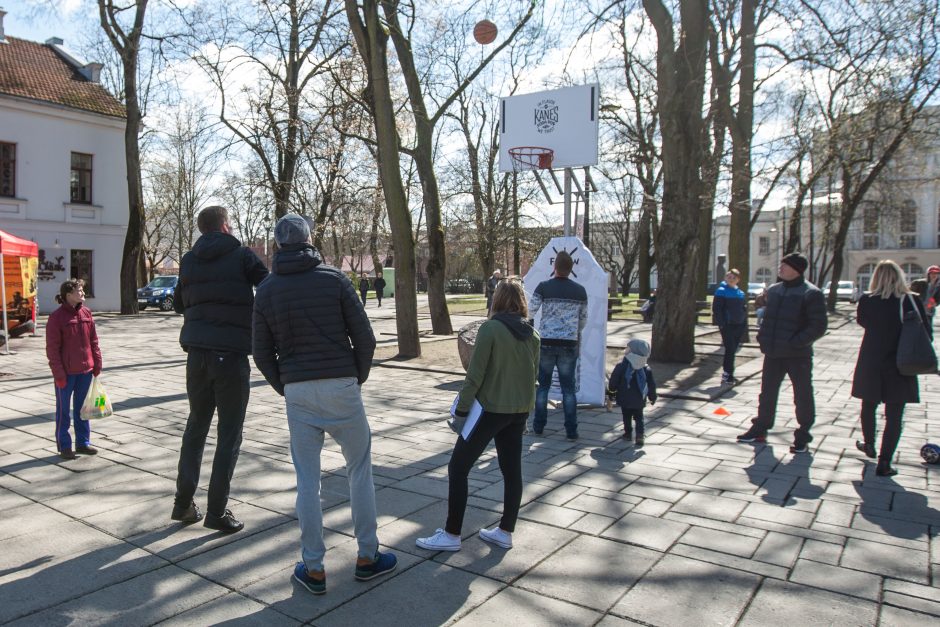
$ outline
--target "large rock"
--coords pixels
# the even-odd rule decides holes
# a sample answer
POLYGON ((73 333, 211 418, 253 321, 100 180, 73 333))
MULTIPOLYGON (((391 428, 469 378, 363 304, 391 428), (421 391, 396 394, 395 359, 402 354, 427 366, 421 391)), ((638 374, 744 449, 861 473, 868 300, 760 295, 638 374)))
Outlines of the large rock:
POLYGON ((481 319, 466 325, 458 331, 458 351, 462 365, 465 371, 467 370, 472 356, 477 334, 479 327, 487 320, 481 319))

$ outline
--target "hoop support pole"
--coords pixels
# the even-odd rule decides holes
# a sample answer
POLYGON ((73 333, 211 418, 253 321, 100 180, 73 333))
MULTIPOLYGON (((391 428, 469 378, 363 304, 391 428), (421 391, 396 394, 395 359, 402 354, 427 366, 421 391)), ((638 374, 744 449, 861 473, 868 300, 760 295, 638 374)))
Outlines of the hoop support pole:
POLYGON ((571 168, 565 168, 564 173, 564 210, 563 233, 565 237, 569 237, 571 234, 571 213, 572 173, 571 168))

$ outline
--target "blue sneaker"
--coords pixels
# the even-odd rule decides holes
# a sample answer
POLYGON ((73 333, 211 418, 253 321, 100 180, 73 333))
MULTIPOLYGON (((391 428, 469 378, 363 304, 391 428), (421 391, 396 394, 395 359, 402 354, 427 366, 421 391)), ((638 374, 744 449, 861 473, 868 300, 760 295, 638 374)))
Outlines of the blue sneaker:
POLYGON ((295 567, 293 577, 298 582, 314 595, 323 595, 326 591, 326 583, 325 572, 318 573, 318 577, 311 576, 303 562, 298 562, 295 567))
POLYGON ((382 553, 377 551, 374 559, 371 563, 362 564, 357 561, 355 573, 355 579, 359 581, 367 581, 384 574, 390 572, 396 568, 397 564, 397 559, 395 555, 391 553, 382 553))

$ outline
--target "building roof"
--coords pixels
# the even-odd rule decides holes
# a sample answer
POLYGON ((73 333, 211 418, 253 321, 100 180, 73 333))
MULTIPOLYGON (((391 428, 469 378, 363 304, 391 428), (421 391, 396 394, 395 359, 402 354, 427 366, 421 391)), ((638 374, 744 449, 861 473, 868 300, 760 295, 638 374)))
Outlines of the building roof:
POLYGON ((0 45, 0 95, 7 95, 48 102, 67 107, 115 117, 125 117, 125 108, 101 84, 88 80, 76 66, 66 61, 52 46, 7 36, 4 40, 6 44, 0 45))

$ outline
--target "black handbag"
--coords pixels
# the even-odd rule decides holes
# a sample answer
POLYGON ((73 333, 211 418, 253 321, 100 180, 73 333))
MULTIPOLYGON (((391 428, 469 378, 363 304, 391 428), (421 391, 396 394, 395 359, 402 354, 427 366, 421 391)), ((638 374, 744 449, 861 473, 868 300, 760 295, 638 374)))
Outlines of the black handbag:
POLYGON ((931 340, 927 333, 919 311, 915 303, 911 300, 911 311, 904 312, 904 302, 913 296, 907 294, 900 302, 900 312, 902 327, 898 343, 896 361, 899 372, 903 375, 908 376, 937 373, 938 367, 937 357, 931 340))

